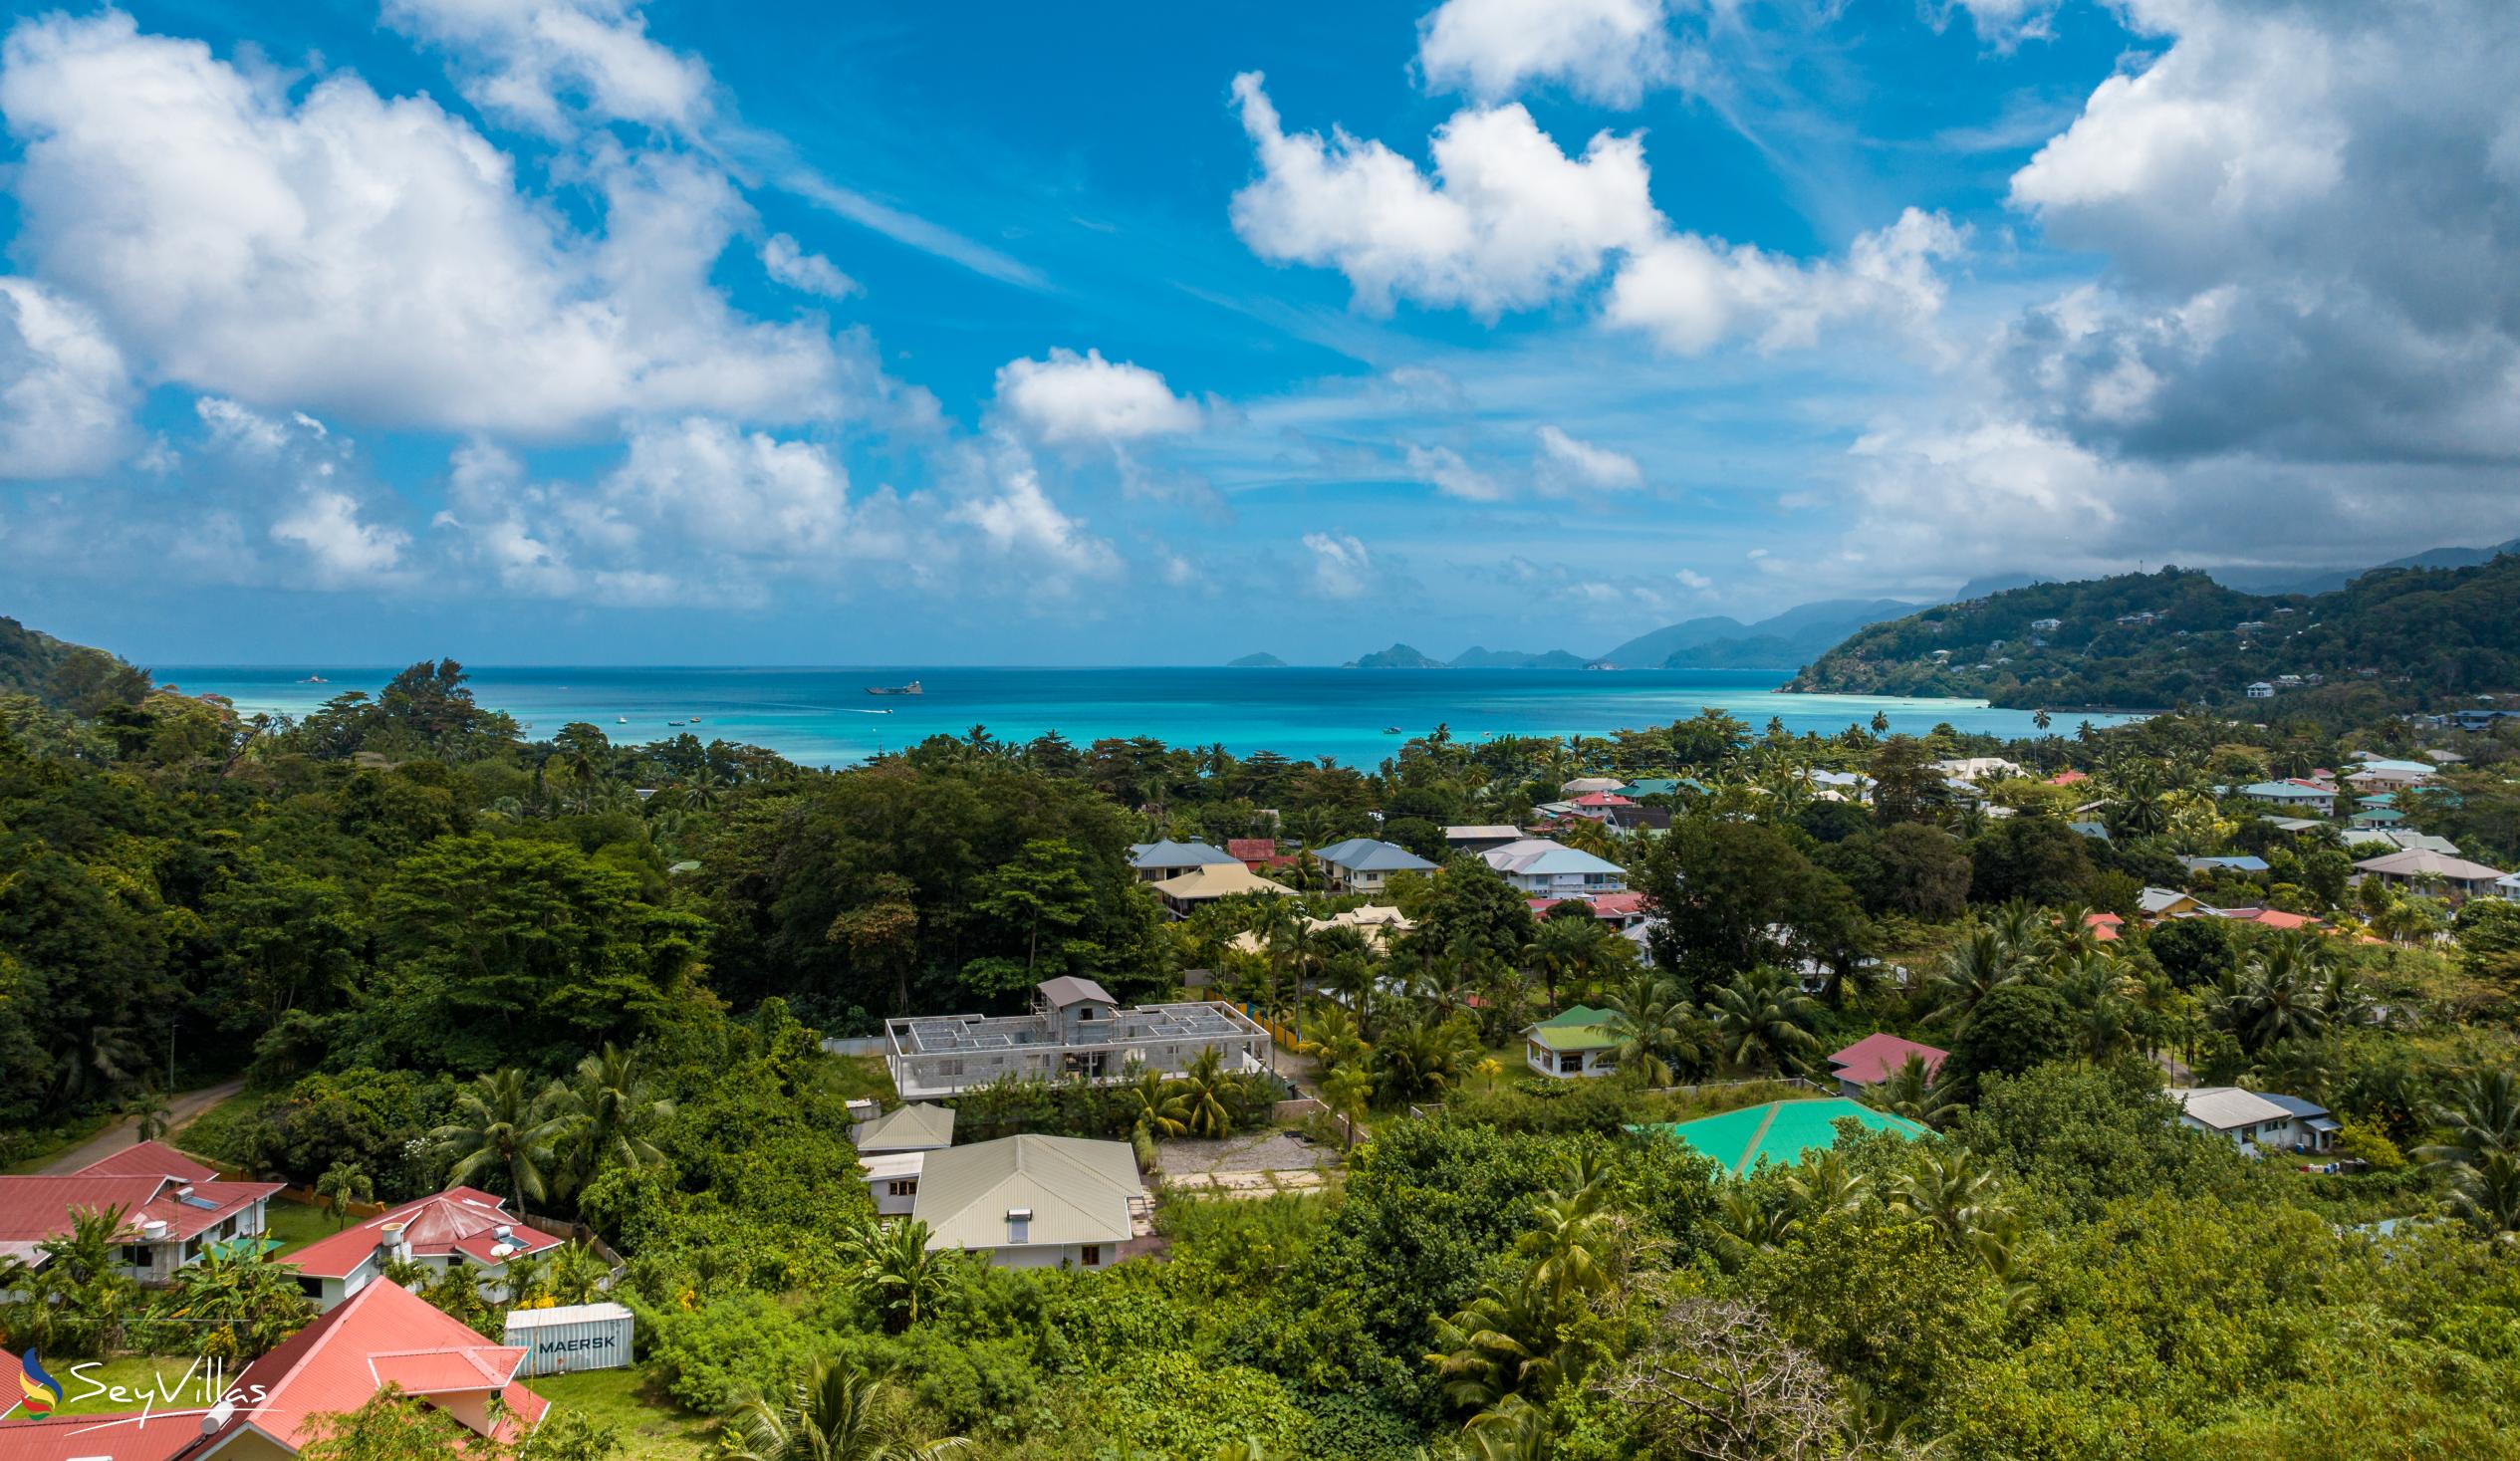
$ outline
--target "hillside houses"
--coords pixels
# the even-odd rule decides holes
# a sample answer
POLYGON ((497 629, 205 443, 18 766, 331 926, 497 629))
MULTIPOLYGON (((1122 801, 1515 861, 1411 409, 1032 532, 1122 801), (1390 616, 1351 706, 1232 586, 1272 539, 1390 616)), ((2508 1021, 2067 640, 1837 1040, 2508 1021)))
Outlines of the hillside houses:
POLYGON ((1216 1050, 1228 1072, 1263 1069, 1268 1033, 1240 1010, 1222 1003, 1179 1003, 1124 1008, 1096 981, 1062 976, 1038 985, 1030 1013, 1018 1015, 969 1015, 895 1018, 885 1021, 886 1061, 898 1094, 908 1100, 944 1098, 1003 1078, 1113 1082, 1127 1079, 1134 1068, 1178 1075, 1207 1050, 1216 1050))

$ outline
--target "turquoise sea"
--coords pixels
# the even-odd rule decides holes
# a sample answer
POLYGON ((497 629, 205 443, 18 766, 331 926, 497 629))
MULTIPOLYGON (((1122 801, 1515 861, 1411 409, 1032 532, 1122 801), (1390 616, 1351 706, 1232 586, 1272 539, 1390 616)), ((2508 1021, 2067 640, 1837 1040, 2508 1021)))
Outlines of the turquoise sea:
MULTIPOLYGON (((979 724, 1001 739, 1023 740, 1056 729, 1080 746, 1102 737, 1145 735, 1183 746, 1221 743, 1240 755, 1263 749, 1369 767, 1393 753, 1402 739, 1446 723, 1454 736, 1597 734, 1662 725, 1715 705, 1760 728, 1774 715, 1791 730, 1832 733, 1886 711, 1894 730, 1921 732, 1942 721, 1965 731, 2032 735, 2031 714, 1962 700, 1784 694, 1775 689, 1792 671, 1414 670, 1018 667, 468 667, 480 703, 510 712, 542 739, 572 721, 594 722, 618 742, 639 743, 683 734, 757 744, 808 765, 841 765, 979 724), (924 688, 919 696, 870 696, 865 689, 916 681, 924 688)), ((160 681, 192 693, 221 693, 243 710, 302 715, 345 690, 377 691, 394 671, 389 667, 164 666, 154 670, 160 681)))

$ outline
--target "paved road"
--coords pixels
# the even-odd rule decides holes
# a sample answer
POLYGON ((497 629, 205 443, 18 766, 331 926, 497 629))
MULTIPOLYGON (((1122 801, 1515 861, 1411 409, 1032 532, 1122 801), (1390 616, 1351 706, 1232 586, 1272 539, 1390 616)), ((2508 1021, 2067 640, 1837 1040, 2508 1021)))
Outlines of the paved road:
MULTIPOLYGON (((137 1118, 128 1116, 57 1156, 43 1167, 39 1174, 65 1174, 74 1172, 121 1148, 135 1143, 137 1118)), ((177 1132, 210 1107, 242 1092, 244 1083, 240 1080, 174 1095, 167 1099, 170 1129, 177 1132)))

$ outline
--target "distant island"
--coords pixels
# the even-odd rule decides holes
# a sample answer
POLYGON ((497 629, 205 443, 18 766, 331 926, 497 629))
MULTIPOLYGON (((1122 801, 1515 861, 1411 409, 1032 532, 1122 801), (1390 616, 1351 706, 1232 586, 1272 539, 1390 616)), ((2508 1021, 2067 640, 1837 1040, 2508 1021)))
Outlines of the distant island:
POLYGON ((1235 668, 1284 668, 1289 667, 1287 662, 1272 653, 1262 652, 1254 652, 1228 661, 1226 667, 1235 668))

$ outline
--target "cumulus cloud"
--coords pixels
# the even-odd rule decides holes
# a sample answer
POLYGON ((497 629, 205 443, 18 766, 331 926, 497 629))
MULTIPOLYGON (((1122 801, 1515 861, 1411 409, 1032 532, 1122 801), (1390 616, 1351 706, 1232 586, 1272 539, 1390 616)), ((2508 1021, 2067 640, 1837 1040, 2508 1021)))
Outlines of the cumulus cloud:
POLYGON ((374 587, 374 580, 397 568, 410 537, 403 530, 364 520, 360 503, 345 491, 316 485, 305 490, 291 511, 274 522, 269 531, 273 541, 303 550, 317 584, 330 588, 374 587))
POLYGON ((1445 495, 1468 501, 1489 502, 1503 499, 1508 494, 1504 484, 1491 475, 1473 466, 1451 447, 1426 447, 1410 444, 1404 447, 1405 468, 1414 479, 1435 487, 1445 495))
POLYGON ((803 292, 834 300, 845 298, 859 291, 858 283, 821 255, 804 251, 792 236, 781 233, 772 236, 762 245, 761 258, 766 272, 773 280, 803 292))
POLYGON ((1041 572, 1053 586, 1067 579, 1116 577, 1121 570, 1120 558, 1108 543, 1088 532, 1085 524, 1062 511, 1043 488, 1037 467, 1013 453, 1000 453, 995 491, 965 501, 950 512, 949 520, 972 528, 995 555, 1041 572))
POLYGON ((1131 363, 1106 361, 1096 349, 1081 356, 1064 349, 1052 349, 1046 362, 1019 358, 996 371, 997 401, 1035 438, 1046 443, 1125 440, 1196 431, 1202 419, 1198 405, 1171 392, 1161 373, 1131 363))
POLYGON ((1375 571, 1370 553, 1360 540, 1351 535, 1316 532, 1303 535, 1302 544, 1313 557, 1311 584, 1314 593, 1327 600, 1351 600, 1364 597, 1374 585, 1375 571))
POLYGON ((1934 318, 1947 292, 1934 262, 1963 252, 1966 236, 1942 214, 1908 208, 1890 226, 1857 237, 1844 260, 1805 262, 1692 234, 1664 233, 1632 255, 1615 278, 1604 313, 1609 324, 1645 332, 1660 348, 1678 354, 1699 354, 1733 338, 1748 338, 1765 350, 1808 348, 1827 326, 1865 319, 1913 330, 1934 318))
POLYGON ((464 60, 457 76, 463 95, 486 115, 553 136, 570 131, 572 112, 582 111, 601 121, 623 121, 687 133, 708 114, 711 83, 705 66, 646 37, 643 15, 622 0, 384 0, 384 22, 407 34, 455 49, 464 60))
POLYGON ((1552 424, 1538 428, 1542 480, 1561 489, 1607 490, 1612 491, 1633 490, 1643 486, 1643 470, 1633 456, 1581 440, 1552 424))
POLYGON ((2335 6, 2299 0, 2129 0, 2128 22, 2169 41, 2151 61, 2101 83, 2069 129, 2051 140, 2012 178, 2011 204, 2036 218, 2052 243, 2106 255, 2106 283, 2027 314, 2013 330, 2007 371, 2032 417, 2083 442, 2154 460, 2244 451, 2288 459, 2512 462, 2520 450, 2520 127, 2511 111, 2510 57, 2520 48, 2520 9, 2499 0, 2444 0, 2422 5, 2335 6))
POLYGON ((0 50, 0 115, 22 146, 19 248, 48 282, 87 303, 143 373, 273 407, 306 405, 392 425, 546 433, 573 431, 628 411, 713 410, 781 421, 834 415, 871 368, 814 329, 754 322, 733 310, 707 274, 748 211, 723 176, 683 154, 599 152, 587 166, 607 205, 604 232, 589 234, 517 190, 512 159, 425 98, 382 99, 354 75, 335 74, 294 99, 279 81, 223 63, 196 42, 140 34, 130 17, 110 11, 83 19, 57 15, 19 24, 0 50))
POLYGON ((1432 177, 1383 143, 1342 132, 1287 134, 1257 73, 1245 73, 1232 86, 1245 128, 1256 147, 1262 174, 1232 198, 1231 221, 1248 246, 1265 259, 1337 268, 1349 279, 1359 307, 1383 314, 1402 297, 1433 306, 1460 306, 1483 318, 1541 305, 1602 272, 1607 254, 1645 242, 1657 227, 1639 137, 1598 132, 1580 158, 1567 156, 1519 105, 1464 110, 1435 131, 1430 143, 1432 177))
POLYGON ((107 470, 133 450, 134 437, 129 418, 137 396, 123 356, 88 310, 29 279, 0 277, 0 476, 25 479, 91 476, 107 470))
POLYGON ((1681 55, 1670 36, 1666 0, 1448 0, 1421 20, 1417 62, 1430 90, 1464 92, 1481 101, 1503 101, 1533 82, 1557 83, 1606 106, 1636 106, 1647 88, 1676 82, 1681 72, 1681 55))

